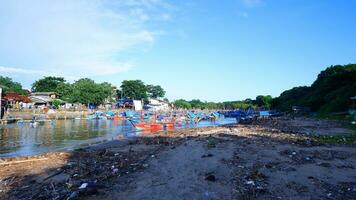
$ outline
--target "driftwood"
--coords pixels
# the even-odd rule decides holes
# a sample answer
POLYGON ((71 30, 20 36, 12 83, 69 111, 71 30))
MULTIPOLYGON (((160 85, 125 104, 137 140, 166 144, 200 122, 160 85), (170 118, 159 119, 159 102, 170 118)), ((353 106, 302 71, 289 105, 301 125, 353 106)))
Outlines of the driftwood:
POLYGON ((4 162, 0 162, 0 165, 9 165, 23 163, 28 162, 32 162, 39 161, 48 160, 48 158, 37 158, 35 159, 22 160, 14 161, 4 162))
POLYGON ((64 172, 64 170, 60 170, 60 171, 53 174, 49 176, 44 179, 43 178, 43 182, 48 180, 49 179, 54 177, 64 172))

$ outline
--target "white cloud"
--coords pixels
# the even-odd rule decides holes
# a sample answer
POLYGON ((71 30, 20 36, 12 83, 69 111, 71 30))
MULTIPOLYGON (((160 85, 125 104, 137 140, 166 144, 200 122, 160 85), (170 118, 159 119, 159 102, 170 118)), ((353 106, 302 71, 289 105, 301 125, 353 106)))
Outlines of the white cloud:
POLYGON ((0 65, 9 66, 25 66, 21 68, 13 67, 1 67, 0 71, 5 71, 13 73, 32 74, 41 74, 40 72, 70 76, 84 77, 117 73, 129 70, 132 66, 128 58, 123 58, 122 54, 134 48, 153 45, 160 30, 153 29, 151 24, 170 19, 169 10, 169 5, 158 0, 131 0, 119 1, 97 0, 61 0, 57 1, 35 0, 30 1, 22 0, 2 0, 0 8, 0 65))
POLYGON ((47 74, 43 71, 37 70, 25 69, 14 67, 10 67, 0 66, 0 72, 8 74, 9 73, 23 74, 28 75, 42 75, 47 74))

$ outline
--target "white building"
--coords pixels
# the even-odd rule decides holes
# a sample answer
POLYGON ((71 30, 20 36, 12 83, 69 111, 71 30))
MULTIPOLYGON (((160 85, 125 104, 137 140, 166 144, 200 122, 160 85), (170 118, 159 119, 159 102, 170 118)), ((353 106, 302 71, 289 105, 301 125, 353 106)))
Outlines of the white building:
POLYGON ((162 100, 156 99, 149 99, 148 101, 149 103, 145 105, 146 108, 151 111, 171 111, 172 109, 172 107, 170 103, 162 100))

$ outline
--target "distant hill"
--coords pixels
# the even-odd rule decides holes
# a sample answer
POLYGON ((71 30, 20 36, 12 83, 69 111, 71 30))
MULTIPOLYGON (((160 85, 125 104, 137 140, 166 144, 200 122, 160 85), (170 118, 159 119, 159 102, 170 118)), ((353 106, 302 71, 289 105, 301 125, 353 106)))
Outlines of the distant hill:
POLYGON ((283 92, 279 97, 273 99, 272 104, 273 108, 285 111, 290 111, 292 106, 298 106, 309 107, 312 111, 324 114, 335 112, 339 112, 348 111, 350 104, 350 97, 356 96, 356 64, 350 64, 346 65, 337 65, 329 67, 320 73, 317 78, 311 86, 296 87, 283 92))

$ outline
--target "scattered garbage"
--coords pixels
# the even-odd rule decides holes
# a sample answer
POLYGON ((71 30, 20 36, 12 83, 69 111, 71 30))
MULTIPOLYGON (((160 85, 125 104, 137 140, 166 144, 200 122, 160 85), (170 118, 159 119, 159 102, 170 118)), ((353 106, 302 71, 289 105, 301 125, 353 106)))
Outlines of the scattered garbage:
POLYGON ((77 191, 75 191, 71 193, 67 199, 67 200, 71 200, 75 199, 79 196, 79 192, 77 191))
MULTIPOLYGON (((247 137, 241 138, 246 132, 241 128, 233 143, 239 150, 234 153, 232 158, 218 159, 218 152, 223 149, 223 140, 211 134, 203 136, 197 140, 204 144, 203 149, 207 151, 198 154, 198 158, 215 158, 203 160, 209 162, 214 159, 217 159, 222 163, 229 163, 228 166, 233 168, 234 189, 237 193, 238 199, 264 199, 271 196, 273 192, 271 183, 269 179, 275 178, 272 174, 278 171, 279 174, 288 174, 284 172, 298 171, 301 164, 314 164, 318 168, 324 167, 343 168, 347 168, 354 169, 345 160, 354 155, 351 153, 333 149, 321 150, 319 148, 300 148, 301 143, 296 142, 289 145, 283 145, 277 146, 279 141, 272 137, 279 134, 275 132, 270 138, 266 137, 257 137, 256 141, 247 137), (269 158, 265 159, 260 156, 264 154, 254 155, 261 146, 266 149, 270 147, 276 149, 278 158, 269 158), (255 161, 248 163, 246 161, 246 153, 255 161), (340 163, 330 162, 336 159, 342 160, 340 163), (215 149, 209 148, 219 147, 215 149)), ((91 151, 85 149, 74 152, 67 158, 68 162, 60 168, 52 168, 55 173, 60 173, 67 178, 63 181, 52 183, 52 179, 38 187, 41 193, 32 195, 38 199, 65 199, 69 200, 85 198, 89 195, 100 194, 106 191, 118 177, 149 167, 148 161, 157 160, 152 158, 160 158, 163 154, 158 154, 157 151, 140 152, 135 149, 135 146, 128 146, 134 148, 125 153, 122 149, 99 150, 91 151)), ((134 139, 129 141, 129 145, 141 144, 144 145, 154 145, 152 149, 156 147, 169 150, 176 146, 178 151, 182 146, 176 145, 185 143, 189 147, 189 137, 196 133, 196 131, 174 132, 174 137, 164 133, 156 137, 141 139, 134 139)), ((341 199, 347 197, 346 199, 353 199, 356 192, 356 188, 353 182, 347 183, 335 183, 331 184, 323 182, 319 175, 313 174, 309 178, 308 184, 312 185, 316 185, 321 188, 323 198, 341 199)), ((217 176, 218 172, 215 171, 204 174, 200 174, 200 178, 206 180, 205 184, 215 185, 214 182, 224 182, 223 176, 217 176)), ((20 187, 13 186, 13 191, 21 199, 30 196, 31 191, 28 191, 31 184, 26 183, 20 187)), ((302 193, 311 189, 299 183, 287 183, 290 185, 281 185, 288 187, 292 190, 302 193)), ((201 195, 215 199, 218 195, 214 196, 211 192, 203 192, 206 190, 201 190, 201 195)), ((273 194, 274 199, 279 198, 283 199, 286 197, 281 194, 273 194)), ((1 182, 6 181, 12 181, 2 179, 1 182)), ((231 135, 225 138, 235 137, 231 135)))
POLYGON ((247 181, 246 184, 249 185, 255 185, 255 182, 253 181, 247 181))
MULTIPOLYGON (((94 151, 86 150, 76 151, 64 154, 54 153, 50 154, 49 160, 57 160, 62 158, 68 161, 68 163, 64 164, 60 169, 55 169, 53 175, 48 176, 48 183, 52 182, 52 178, 56 178, 56 183, 50 184, 39 184, 35 187, 37 191, 31 191, 27 188, 32 182, 26 183, 21 187, 15 187, 16 182, 12 183, 13 188, 8 195, 15 196, 20 199, 26 199, 30 197, 33 199, 66 199, 71 200, 99 193, 105 188, 109 187, 114 179, 128 173, 134 172, 140 169, 143 169, 149 165, 140 162, 147 152, 140 152, 132 151, 119 153, 104 149, 94 151), (68 177, 66 178, 57 178, 55 176, 62 177, 68 177)), ((151 143, 152 139, 148 139, 147 142, 151 143)), ((154 139, 158 142, 160 139, 154 139)), ((149 157, 154 154, 150 153, 149 157)), ((140 142, 145 143, 145 141, 140 142)))
POLYGON ((88 183, 84 183, 77 189, 85 189, 88 185, 88 183))
POLYGON ((99 185, 95 182, 91 182, 89 183, 83 183, 79 189, 79 194, 82 195, 91 195, 96 194, 98 193, 98 189, 102 187, 102 186, 99 185))

